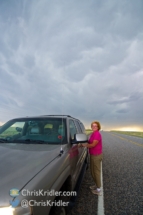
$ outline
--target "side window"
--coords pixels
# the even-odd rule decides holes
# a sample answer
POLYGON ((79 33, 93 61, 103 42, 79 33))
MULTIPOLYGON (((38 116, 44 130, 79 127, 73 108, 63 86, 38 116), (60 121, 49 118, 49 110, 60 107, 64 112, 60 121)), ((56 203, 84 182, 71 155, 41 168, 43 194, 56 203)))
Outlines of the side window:
POLYGON ((85 133, 85 129, 84 125, 80 122, 80 125, 83 133, 85 133))
POLYGON ((75 125, 73 120, 71 120, 69 121, 70 135, 73 140, 74 138, 74 134, 78 133, 77 132, 75 125))
POLYGON ((78 131, 78 133, 82 133, 82 131, 80 125, 78 121, 75 121, 78 131))

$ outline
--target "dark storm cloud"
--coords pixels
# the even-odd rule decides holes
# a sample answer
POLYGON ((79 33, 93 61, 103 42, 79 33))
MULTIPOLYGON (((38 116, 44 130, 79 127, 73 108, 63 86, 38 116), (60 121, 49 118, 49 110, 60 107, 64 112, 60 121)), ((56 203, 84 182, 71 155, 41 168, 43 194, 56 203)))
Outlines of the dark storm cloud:
POLYGON ((0 122, 4 122, 11 118, 18 116, 44 114, 68 114, 80 118, 88 126, 94 119, 99 120, 106 129, 116 125, 121 126, 131 124, 142 126, 142 117, 143 89, 142 84, 143 72, 142 35, 143 37, 142 21, 143 15, 142 10, 143 4, 141 0, 133 1, 112 1, 114 0, 102 1, 86 0, 80 1, 52 1, 48 0, 28 1, 14 1, 10 0, 6 1, 0 1, 0 30, 2 33, 0 36, 0 98, 0 122))

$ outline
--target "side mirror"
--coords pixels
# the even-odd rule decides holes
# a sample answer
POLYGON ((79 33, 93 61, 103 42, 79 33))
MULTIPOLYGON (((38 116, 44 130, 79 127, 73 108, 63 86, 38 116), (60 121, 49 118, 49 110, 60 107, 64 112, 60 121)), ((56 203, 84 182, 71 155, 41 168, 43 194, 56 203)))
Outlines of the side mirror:
POLYGON ((81 133, 79 134, 75 134, 74 137, 74 142, 75 144, 78 143, 76 144, 80 143, 84 143, 88 142, 88 139, 86 134, 81 133))

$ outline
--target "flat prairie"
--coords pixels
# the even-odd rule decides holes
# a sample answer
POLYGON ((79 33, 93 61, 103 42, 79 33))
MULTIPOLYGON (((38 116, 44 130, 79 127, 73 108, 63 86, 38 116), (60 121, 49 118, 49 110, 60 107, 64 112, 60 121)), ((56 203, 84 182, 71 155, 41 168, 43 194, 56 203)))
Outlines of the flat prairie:
POLYGON ((87 135, 93 132, 92 131, 91 129, 87 129, 85 130, 87 135))

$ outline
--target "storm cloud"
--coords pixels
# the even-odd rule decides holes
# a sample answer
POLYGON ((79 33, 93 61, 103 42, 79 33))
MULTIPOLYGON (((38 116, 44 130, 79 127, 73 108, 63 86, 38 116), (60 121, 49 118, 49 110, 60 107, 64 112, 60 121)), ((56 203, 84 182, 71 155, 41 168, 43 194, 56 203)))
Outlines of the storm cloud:
POLYGON ((100 1, 88 0, 90 1, 81 0, 77 1, 73 0, 66 1, 50 0, 25 0, 21 1, 13 0, 1 0, 0 3, 0 95, 0 122, 3 123, 14 117, 50 114, 68 114, 82 120, 88 128, 92 120, 100 120, 103 129, 108 130, 121 127, 130 126, 143 128, 143 88, 142 84, 143 76, 143 54, 142 50, 143 44, 143 29, 142 25, 143 17, 143 2, 140 0, 135 1, 131 0, 122 1, 106 0, 100 1))

